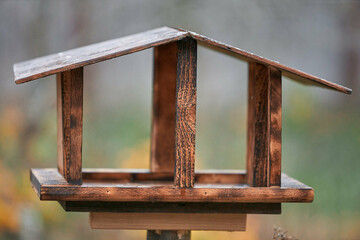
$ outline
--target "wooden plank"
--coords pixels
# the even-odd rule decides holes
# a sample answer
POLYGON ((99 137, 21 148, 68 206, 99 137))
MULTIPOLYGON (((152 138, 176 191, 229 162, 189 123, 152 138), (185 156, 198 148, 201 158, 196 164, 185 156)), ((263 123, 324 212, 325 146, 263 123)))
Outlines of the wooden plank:
POLYGON ((269 89, 269 104, 270 124, 269 131, 270 136, 269 149, 269 186, 281 186, 281 169, 282 141, 281 137, 282 127, 282 82, 281 71, 273 67, 269 67, 269 78, 270 82, 269 89))
MULTIPOLYGON (((152 172, 147 169, 83 169, 83 181, 91 181, 114 182, 112 183, 121 182, 128 182, 161 181, 173 181, 173 173, 163 172, 152 172)), ((245 183, 245 171, 241 170, 199 170, 195 172, 195 183, 207 183, 230 184, 238 184, 245 183)))
POLYGON ((57 141, 58 151, 58 169, 59 171, 69 183, 76 184, 81 184, 82 180, 82 134, 83 112, 83 68, 79 68, 57 74, 57 130, 58 137, 57 141))
POLYGON ((254 135, 253 139, 254 143, 254 148, 253 153, 249 153, 252 155, 252 161, 253 177, 252 186, 259 187, 269 187, 269 177, 268 173, 269 169, 269 139, 270 141, 269 132, 269 72, 266 66, 259 64, 255 64, 254 73, 254 106, 253 125, 254 131, 254 135))
POLYGON ((175 158, 175 102, 177 62, 177 41, 163 45, 154 48, 154 73, 153 96, 152 124, 151 135, 151 163, 150 167, 152 172, 170 172, 174 176, 175 158))
POLYGON ((91 212, 90 215, 90 224, 92 229, 120 229, 143 230, 147 229, 150 230, 171 230, 175 229, 180 230, 201 230, 224 231, 246 231, 246 214, 214 214, 200 213, 202 214, 194 213, 113 213, 91 212))
MULTIPOLYGON (((175 157, 175 113, 177 73, 177 57, 178 45, 176 41, 168 44, 157 47, 154 50, 154 80, 153 101, 153 105, 151 141, 151 163, 150 168, 152 172, 168 172, 171 174, 171 178, 174 179, 175 157)), ((191 234, 190 231, 182 231, 168 230, 164 231, 158 230, 147 230, 147 239, 155 240, 156 239, 190 239, 191 234)), ((148 206, 148 209, 155 210, 154 206, 148 206)))
POLYGON ((56 79, 56 85, 57 97, 56 101, 57 105, 57 167, 60 173, 64 175, 64 151, 63 147, 64 143, 64 136, 63 107, 63 98, 67 99, 69 96, 68 94, 67 98, 63 96, 63 91, 62 82, 63 74, 57 74, 56 79))
POLYGON ((135 212, 142 213, 146 212, 159 213, 231 213, 254 214, 281 214, 281 203, 220 203, 212 202, 214 203, 203 202, 199 203, 185 202, 114 202, 104 201, 100 202, 88 201, 64 201, 60 203, 65 211, 74 212, 135 212))
POLYGON ((180 231, 172 230, 148 230, 147 233, 147 240, 190 240, 191 238, 191 232, 189 231, 183 230, 185 231, 178 230, 180 231))
POLYGON ((248 109, 248 125, 247 148, 247 159, 248 183, 252 186, 260 187, 281 186, 281 107, 281 72, 277 69, 252 62, 249 66, 249 86, 248 109))
POLYGON ((199 45, 215 50, 220 52, 240 59, 246 61, 250 63, 257 63, 262 64, 266 66, 271 66, 278 69, 282 71, 284 76, 304 84, 309 84, 327 88, 331 89, 348 94, 351 94, 352 90, 339 84, 333 83, 324 79, 314 76, 293 68, 280 64, 279 62, 270 60, 260 56, 227 44, 220 42, 199 34, 193 32, 187 31, 190 35, 194 39, 198 40, 199 45))
POLYGON ((313 189, 282 174, 281 187, 250 187, 246 184, 216 184, 198 183, 192 188, 180 188, 174 187, 172 182, 151 182, 119 183, 95 181, 85 181, 79 186, 67 183, 56 169, 31 169, 31 176, 32 184, 41 200, 72 201, 121 201, 128 202, 132 201, 137 202, 223 202, 246 203, 269 203, 292 202, 312 202, 314 195, 313 189))
POLYGON ((163 27, 121 38, 90 45, 50 55, 19 63, 14 64, 15 83, 19 84, 64 71, 84 66, 146 49, 182 39, 188 36, 198 41, 201 45, 240 59, 245 61, 258 63, 274 67, 282 71, 284 76, 288 77, 301 83, 314 85, 328 88, 339 91, 344 93, 351 94, 352 90, 346 87, 340 85, 281 64, 276 61, 273 61, 246 51, 193 32, 166 27, 163 27))
MULTIPOLYGON (((152 128, 151 137, 151 161, 150 168, 152 172, 169 172, 173 181, 174 181, 175 158, 175 113, 177 74, 177 60, 178 42, 173 42, 171 43, 154 48, 154 77, 153 100, 152 128)), ((147 230, 147 239, 190 239, 190 231, 175 231, 147 230)), ((153 206, 149 206, 149 209, 153 209, 153 206)))
POLYGON ((253 186, 253 164, 252 166, 253 161, 254 145, 255 144, 254 137, 254 131, 255 127, 254 123, 255 105, 255 79, 254 81, 255 75, 254 77, 255 71, 255 63, 249 63, 248 68, 248 97, 247 120, 247 138, 246 163, 246 167, 247 181, 250 186, 253 186))
POLYGON ((92 64, 139 51, 184 38, 188 35, 188 33, 167 27, 163 27, 120 38, 102 42, 50 55, 19 63, 14 65, 15 83, 19 84, 61 72, 81 67, 92 64))
POLYGON ((196 120, 196 82, 197 60, 197 45, 196 41, 190 38, 185 38, 185 39, 178 41, 178 45, 177 74, 176 78, 177 82, 176 91, 176 112, 175 135, 175 172, 174 183, 176 187, 184 188, 185 187, 193 187, 194 183, 195 148, 196 120))

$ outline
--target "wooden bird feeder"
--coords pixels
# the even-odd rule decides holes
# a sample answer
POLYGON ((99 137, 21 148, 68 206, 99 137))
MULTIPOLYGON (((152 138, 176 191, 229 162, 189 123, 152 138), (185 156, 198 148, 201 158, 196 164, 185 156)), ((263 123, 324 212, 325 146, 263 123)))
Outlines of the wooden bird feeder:
MULTIPOLYGON (((282 75, 299 82, 323 87, 350 94, 350 89, 253 54, 235 47, 214 40, 193 32, 167 27, 163 27, 134 35, 95 44, 19 63, 14 65, 15 81, 17 85, 50 75, 57 74, 57 121, 58 145, 57 168, 47 169, 31 169, 31 181, 34 189, 41 200, 59 201, 66 211, 76 211, 91 212, 92 226, 102 228, 120 228, 124 225, 124 219, 136 218, 146 222, 146 214, 155 214, 154 218, 160 221, 157 226, 152 219, 152 225, 146 229, 169 229, 190 230, 194 229, 219 230, 244 230, 244 225, 229 227, 231 222, 243 222, 245 214, 253 213, 270 214, 281 214, 281 202, 312 202, 314 197, 313 189, 281 172, 282 88, 282 75), (88 65, 144 50, 149 48, 154 48, 154 67, 151 145, 151 167, 147 170, 106 169, 82 169, 83 93, 83 68, 88 65), (197 49, 197 44, 245 61, 249 62, 248 97, 247 147, 246 171, 194 171, 195 147, 197 49), (217 228, 205 220, 203 226, 194 226, 202 221, 198 214, 211 214, 210 218, 219 219, 227 224, 217 228), (163 227, 165 221, 169 223, 169 214, 178 220, 176 229, 174 225, 163 227), (194 219, 191 226, 182 226, 180 222, 189 220, 194 219), (224 215, 233 217, 224 219, 224 215), (123 213, 120 218, 118 213, 123 213)), ((142 224, 138 226, 127 226, 123 228, 135 229, 143 228, 142 224)))

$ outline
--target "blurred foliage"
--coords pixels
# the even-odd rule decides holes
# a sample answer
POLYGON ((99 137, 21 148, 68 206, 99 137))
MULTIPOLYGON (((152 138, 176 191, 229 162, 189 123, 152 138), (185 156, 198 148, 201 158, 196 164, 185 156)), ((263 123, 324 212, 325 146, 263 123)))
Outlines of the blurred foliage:
MULTIPOLYGON (((319 226, 323 223, 326 231, 319 235, 319 239, 332 239, 330 233, 348 239, 357 239, 360 233, 357 227, 360 222, 359 202, 360 194, 358 184, 360 164, 357 157, 360 153, 360 148, 354 147, 360 145, 360 116, 357 112, 340 109, 318 108, 315 103, 294 94, 288 99, 292 106, 284 111, 283 123, 284 127, 283 142, 283 165, 284 171, 315 188, 315 201, 311 204, 284 204, 282 216, 249 216, 248 229, 246 233, 196 232, 192 234, 193 239, 239 239, 262 239, 263 235, 271 237, 273 224, 282 226, 298 237, 306 236, 299 227, 307 226, 309 232, 318 231, 310 226, 315 223, 319 226), (269 226, 266 231, 263 226, 269 226)), ((17 106, 12 106, 2 111, 0 140, 3 144, 1 152, 2 159, 7 158, 0 166, 0 227, 3 234, 20 233, 25 223, 23 217, 30 213, 31 219, 39 219, 39 228, 44 230, 36 236, 46 236, 46 239, 56 239, 60 236, 72 239, 89 235, 89 239, 100 239, 104 233, 99 230, 89 230, 87 215, 80 213, 65 213, 56 202, 40 202, 31 188, 28 178, 28 171, 21 166, 22 162, 14 151, 18 151, 22 129, 17 106), (68 230, 64 232, 57 230, 59 226, 68 230)), ((148 137, 150 126, 142 127, 147 120, 139 112, 136 119, 131 119, 132 114, 128 114, 124 120, 115 113, 109 112, 100 122, 93 122, 92 131, 96 132, 94 140, 83 140, 88 146, 84 148, 85 164, 100 167, 148 168, 149 164, 149 151, 150 143, 148 137), (123 142, 125 146, 117 147, 112 146, 106 147, 106 141, 100 141, 108 137, 116 143, 123 142), (95 154, 98 148, 107 155, 106 159, 101 154, 95 154), (104 122, 108 130, 104 130, 104 122), (105 159, 99 162, 99 157, 105 159), (94 150, 94 154, 88 153, 94 150)), ((54 167, 56 155, 56 121, 54 108, 39 121, 38 131, 29 136, 24 146, 25 150, 24 154, 34 167, 54 167)), ((218 161, 220 155, 227 156, 223 146, 219 146, 219 138, 236 138, 235 145, 228 145, 228 149, 235 148, 242 138, 244 129, 233 132, 234 123, 222 124, 222 133, 216 133, 220 121, 227 123, 232 111, 221 114, 218 120, 208 121, 207 126, 210 132, 214 130, 218 137, 211 140, 206 133, 199 134, 197 141, 207 146, 214 154, 196 152, 201 168, 231 166, 237 158, 242 162, 238 154, 230 155, 233 160, 222 158, 221 165, 218 161)), ((138 239, 144 235, 144 231, 121 231, 122 234, 106 233, 105 236, 122 236, 131 239, 138 239)), ((89 132, 83 135, 90 136, 89 132)))
MULTIPOLYGON (((0 2, 0 226, 0 239, 70 239, 144 239, 147 231, 114 231, 90 230, 87 213, 65 213, 57 202, 39 201, 29 182, 29 167, 56 167, 56 119, 55 82, 53 77, 18 86, 13 85, 12 63, 94 42, 105 40, 165 25, 183 27, 268 57, 353 88, 353 95, 348 96, 322 89, 306 87, 283 79, 283 171, 315 189, 315 201, 310 204, 283 204, 282 215, 249 215, 246 232, 192 232, 192 239, 272 239, 274 224, 298 239, 360 239, 360 161, 359 62, 360 38, 360 4, 356 1, 316 1, 304 3, 278 0, 269 2, 253 1, 170 1, 158 0, 141 3, 137 1, 91 1, 5 0, 0 2)), ((152 70, 150 50, 87 67, 85 77, 83 167, 149 168, 151 83, 152 70)), ((228 57, 199 48, 196 159, 196 168, 243 169, 245 164, 247 65, 228 57)))

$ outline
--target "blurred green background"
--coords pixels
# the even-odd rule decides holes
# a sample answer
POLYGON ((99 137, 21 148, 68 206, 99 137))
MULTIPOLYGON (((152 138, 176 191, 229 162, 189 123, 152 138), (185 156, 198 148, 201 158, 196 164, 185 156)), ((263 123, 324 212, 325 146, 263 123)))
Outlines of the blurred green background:
MULTIPOLYGON (((310 204, 283 204, 283 213, 279 215, 252 215, 248 217, 247 232, 236 233, 218 232, 192 232, 192 239, 271 239, 275 225, 300 239, 360 239, 360 113, 359 109, 360 43, 360 2, 347 0, 286 1, 282 0, 260 1, 167 1, 163 0, 145 1, 124 1, 106 0, 100 1, 0 0, 0 239, 144 239, 147 231, 107 231, 90 229, 87 213, 65 213, 57 202, 40 202, 31 188, 29 180, 29 167, 56 167, 56 126, 55 77, 51 76, 29 83, 15 86, 12 65, 17 62, 166 25, 191 30, 351 88, 355 91, 350 96, 319 88, 303 86, 283 78, 283 171, 315 189, 315 201, 310 204)), ((85 81, 83 163, 85 167, 114 167, 147 168, 149 164, 149 143, 151 107, 152 49, 90 66, 85 68, 85 81)), ((198 55, 198 86, 196 168, 245 168, 247 63, 200 48, 198 55)))

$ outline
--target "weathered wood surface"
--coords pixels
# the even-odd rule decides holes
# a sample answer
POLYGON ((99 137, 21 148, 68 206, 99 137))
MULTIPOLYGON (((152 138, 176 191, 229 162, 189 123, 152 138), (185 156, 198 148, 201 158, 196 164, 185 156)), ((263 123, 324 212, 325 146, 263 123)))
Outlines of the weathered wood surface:
POLYGON ((191 202, 112 202, 104 201, 100 202, 86 201, 63 201, 59 202, 65 211, 76 212, 136 212, 141 213, 145 212, 160 213, 232 213, 255 214, 281 214, 281 203, 218 203, 214 202, 210 203, 204 202, 197 203, 191 202))
POLYGON ((248 68, 248 90, 247 123, 247 129, 246 162, 246 172, 247 182, 251 187, 253 184, 253 180, 254 176, 253 171, 253 165, 254 147, 255 143, 254 138, 254 131, 255 127, 254 122, 255 98, 255 82, 254 78, 255 68, 256 63, 249 63, 248 68))
POLYGON ((152 123, 151 136, 151 160, 150 169, 154 172, 171 172, 174 176, 175 156, 175 105, 176 101, 175 96, 176 91, 177 53, 177 42, 173 42, 168 44, 162 45, 154 48, 154 72, 153 95, 152 123))
POLYGON ((126 229, 141 230, 145 229, 152 230, 201 230, 224 231, 246 231, 246 214, 229 214, 207 213, 113 213, 91 212, 90 215, 90 224, 92 229, 126 229))
POLYGON ((268 179, 269 181, 268 169, 269 171, 269 139, 270 141, 269 132, 269 108, 268 110, 269 102, 269 80, 268 69, 266 66, 259 64, 255 64, 254 81, 254 87, 255 91, 254 98, 254 114, 253 118, 254 130, 254 150, 252 158, 253 172, 253 179, 252 186, 261 187, 269 187, 268 179))
POLYGON ((41 200, 72 201, 122 201, 127 202, 131 201, 140 202, 222 202, 245 203, 269 203, 292 202, 311 202, 314 197, 313 189, 283 174, 281 187, 251 187, 247 184, 241 184, 237 183, 229 184, 218 184, 196 183, 193 188, 180 188, 174 187, 172 182, 162 181, 134 182, 108 182, 84 180, 82 186, 68 184, 56 169, 31 169, 31 181, 34 188, 41 200))
MULTIPOLYGON (((146 169, 83 169, 83 179, 86 181, 97 181, 113 183, 122 182, 134 182, 157 181, 173 181, 174 173, 162 172, 153 172, 146 169)), ((237 184, 246 183, 245 178, 245 171, 241 170, 197 170, 195 176, 195 183, 206 183, 229 184, 237 184)))
POLYGON ((248 182, 251 186, 260 187, 281 186, 281 95, 281 72, 271 67, 267 67, 261 64, 251 63, 249 66, 249 86, 248 109, 247 164, 248 178, 248 182))
POLYGON ((339 84, 333 83, 324 79, 311 75, 299 70, 280 64, 279 62, 270 60, 260 56, 227 44, 214 40, 202 35, 193 32, 187 31, 193 39, 197 39, 200 45, 207 47, 225 54, 230 55, 250 63, 259 63, 267 66, 271 66, 278 69, 282 71, 284 76, 297 81, 304 84, 309 84, 324 87, 348 94, 351 94, 352 90, 339 84))
POLYGON ((59 171, 69 183, 76 184, 81 184, 82 180, 82 136, 83 114, 83 68, 78 68, 57 74, 57 129, 58 139, 57 137, 58 157, 57 162, 59 171))
POLYGON ((281 186, 281 168, 282 146, 282 139, 281 135, 282 129, 282 75, 281 71, 272 67, 269 67, 269 81, 270 79, 269 88, 269 119, 270 123, 269 132, 270 139, 269 146, 269 186, 281 186))
POLYGON ((148 230, 147 233, 147 240, 190 240, 191 238, 191 231, 181 230, 178 231, 174 230, 148 230))
POLYGON ((60 72, 92 64, 139 51, 163 44, 183 38, 189 34, 166 26, 156 29, 116 39, 102 42, 62 52, 19 63, 14 65, 15 81, 17 84, 22 83, 40 78, 60 72))
POLYGON ((197 62, 197 42, 189 37, 176 42, 178 43, 177 64, 177 72, 176 79, 177 83, 176 88, 176 107, 175 130, 175 171, 174 182, 175 186, 182 188, 187 187, 193 187, 194 183, 195 153, 196 118, 196 98, 197 92, 196 88, 197 62))
POLYGON ((268 66, 274 67, 282 71, 284 76, 302 83, 320 86, 336 90, 345 93, 349 94, 353 91, 346 87, 340 85, 281 64, 275 61, 270 60, 221 42, 217 41, 196 33, 183 30, 166 27, 162 27, 141 33, 121 38, 90 45, 58 53, 15 64, 14 67, 15 83, 19 84, 40 78, 60 72, 80 67, 128 54, 164 44, 181 39, 186 37, 190 37, 197 40, 201 45, 238 58, 245 61, 259 63, 268 66))
MULTIPOLYGON (((151 160, 150 168, 151 172, 169 172, 173 182, 174 180, 175 158, 175 125, 176 97, 178 50, 178 42, 173 42, 168 44, 162 45, 154 48, 154 72, 153 95, 153 111, 152 118, 151 141, 151 160)), ((181 231, 169 230, 165 231, 157 230, 147 230, 147 239, 190 239, 191 234, 190 231, 181 231)), ((139 206, 146 207, 142 212, 146 212, 147 210, 155 210, 157 205, 146 206, 140 203, 139 206)), ((164 206, 160 206, 160 209, 169 209, 164 206)), ((131 207, 127 206, 127 209, 131 209, 131 207)))

